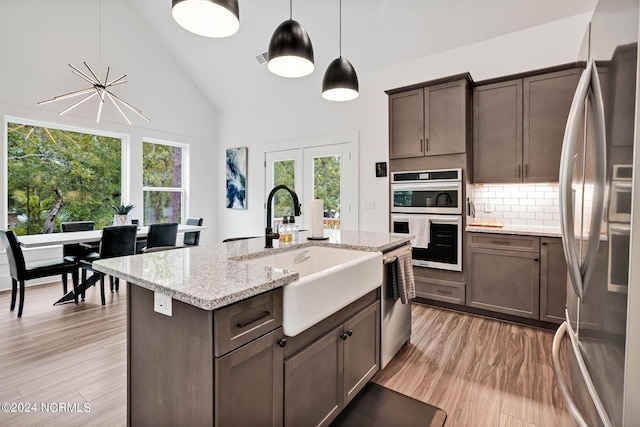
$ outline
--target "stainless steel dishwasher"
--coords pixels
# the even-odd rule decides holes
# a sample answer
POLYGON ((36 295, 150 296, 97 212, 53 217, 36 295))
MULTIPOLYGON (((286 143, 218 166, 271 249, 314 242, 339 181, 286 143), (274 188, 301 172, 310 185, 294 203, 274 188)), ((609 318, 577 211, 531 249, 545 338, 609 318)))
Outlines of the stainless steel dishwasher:
POLYGON ((388 279, 388 270, 391 263, 395 262, 398 256, 411 251, 411 244, 405 245, 383 253, 383 279, 381 291, 381 323, 380 357, 381 369, 383 369, 395 355, 401 347, 410 341, 411 329, 411 300, 407 301, 407 304, 403 304, 399 298, 394 299, 392 294, 391 285, 388 279))

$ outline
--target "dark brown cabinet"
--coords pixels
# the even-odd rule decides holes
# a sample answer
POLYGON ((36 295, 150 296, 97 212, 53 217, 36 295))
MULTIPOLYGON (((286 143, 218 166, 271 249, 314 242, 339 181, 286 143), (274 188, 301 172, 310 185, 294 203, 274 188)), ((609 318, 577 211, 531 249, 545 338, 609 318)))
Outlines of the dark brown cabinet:
POLYGON ((468 251, 468 262, 467 305, 474 307, 517 316, 538 319, 539 313, 539 238, 528 236, 486 235, 472 234, 468 251), (474 236, 489 240, 479 242, 474 240, 474 236))
POLYGON ((562 323, 565 319, 566 289, 567 291, 567 270, 561 238, 550 238, 544 237, 541 239, 540 260, 540 320, 558 323, 562 323))
POLYGON ((394 94, 389 96, 390 159, 395 159, 461 153, 466 152, 467 129, 467 116, 469 93, 469 85, 467 80, 463 79, 394 94))
POLYGON ((379 341, 378 337, 379 325, 379 303, 375 302, 339 326, 331 331, 284 362, 284 425, 293 427, 304 426, 327 426, 379 369, 379 341))
POLYGON ((479 86, 474 89, 474 104, 473 179, 475 183, 558 182, 560 156, 566 122, 573 97, 582 69, 573 68, 566 70, 546 73, 517 79, 479 86))
POLYGON ((283 385, 283 349, 280 344, 283 337, 282 328, 278 329, 215 360, 215 395, 217 399, 215 411, 216 416, 215 425, 220 426, 277 426, 282 425, 283 385))

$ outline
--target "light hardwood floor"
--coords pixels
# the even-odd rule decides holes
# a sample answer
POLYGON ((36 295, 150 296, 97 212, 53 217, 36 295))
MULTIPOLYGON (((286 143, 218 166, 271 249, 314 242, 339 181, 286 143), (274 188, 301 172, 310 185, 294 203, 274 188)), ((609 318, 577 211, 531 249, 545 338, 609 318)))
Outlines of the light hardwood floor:
MULTIPOLYGON (((27 288, 24 316, 18 320, 15 313, 9 312, 10 292, 0 292, 0 402, 37 404, 39 413, 0 413, 0 426, 62 425, 67 426, 126 425, 126 290, 124 285, 118 294, 107 293, 107 306, 100 306, 99 291, 94 287, 87 291, 87 301, 78 305, 70 304, 53 307, 52 302, 62 293, 60 283, 27 288), (59 403, 90 404, 90 412, 58 413, 42 413, 39 405, 59 403)), ((374 381, 393 389, 444 409, 450 415, 446 426, 572 426, 554 383, 550 357, 552 333, 497 321, 413 304, 413 330, 411 344, 401 350, 388 366, 374 377, 374 381)))

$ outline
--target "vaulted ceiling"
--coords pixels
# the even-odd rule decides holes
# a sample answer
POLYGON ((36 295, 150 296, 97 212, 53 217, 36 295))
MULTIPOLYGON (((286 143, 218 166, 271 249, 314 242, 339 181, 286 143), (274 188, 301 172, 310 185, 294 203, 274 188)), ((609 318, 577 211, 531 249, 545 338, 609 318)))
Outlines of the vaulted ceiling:
MULTIPOLYGON (((277 26, 289 16, 289 2, 285 0, 239 0, 241 28, 234 36, 222 39, 211 39, 191 34, 177 25, 171 17, 171 0, 129 0, 137 12, 214 107, 220 111, 242 107, 247 102, 263 102, 271 100, 278 94, 309 86, 316 87, 319 97, 323 74, 327 66, 338 54, 339 15, 338 0, 293 0, 293 18, 301 23, 309 33, 314 47, 316 68, 312 74, 295 82, 271 74, 264 65, 259 64, 255 56, 267 50, 270 37, 277 26)), ((351 61, 359 74, 477 42, 589 11, 595 7, 595 0, 343 0, 342 55, 351 61)))

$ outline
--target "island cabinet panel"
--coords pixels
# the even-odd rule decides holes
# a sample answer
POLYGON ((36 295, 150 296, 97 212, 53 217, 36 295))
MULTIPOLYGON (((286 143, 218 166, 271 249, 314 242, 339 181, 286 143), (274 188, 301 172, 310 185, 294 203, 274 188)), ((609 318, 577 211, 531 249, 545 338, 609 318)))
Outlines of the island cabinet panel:
POLYGON ((371 306, 344 324, 344 390, 343 403, 345 407, 368 382, 379 369, 379 330, 380 315, 377 304, 371 306))
MULTIPOLYGON (((374 375, 379 369, 379 302, 376 301, 348 319, 341 325, 332 329, 285 361, 284 376, 284 425, 289 427, 308 426, 327 426, 374 375)), ((290 339, 295 342, 296 337, 290 339)))
POLYGON ((283 349, 280 345, 282 337, 282 327, 217 359, 215 363, 215 372, 216 380, 215 394, 217 398, 215 404, 215 426, 228 426, 281 426, 283 414, 282 410, 283 400, 283 349))
POLYGON ((213 425, 214 412, 212 403, 214 399, 213 382, 213 330, 212 313, 178 301, 172 300, 172 317, 154 312, 153 292, 137 286, 128 284, 127 292, 128 354, 128 424, 132 426, 170 426, 183 425, 187 419, 189 425, 213 425))
POLYGON ((567 268, 563 250, 562 242, 560 238, 545 238, 541 238, 540 292, 540 320, 558 323, 562 323, 565 319, 566 289, 567 291, 567 268))
POLYGON ((343 341, 340 337, 342 331, 342 327, 335 329, 295 356, 286 361, 284 367, 284 427, 324 426, 329 424, 340 412, 342 405, 343 373, 343 341))
POLYGON ((398 93, 389 96, 390 159, 395 159, 465 153, 467 145, 468 114, 470 102, 470 92, 468 79, 461 79, 398 93))

